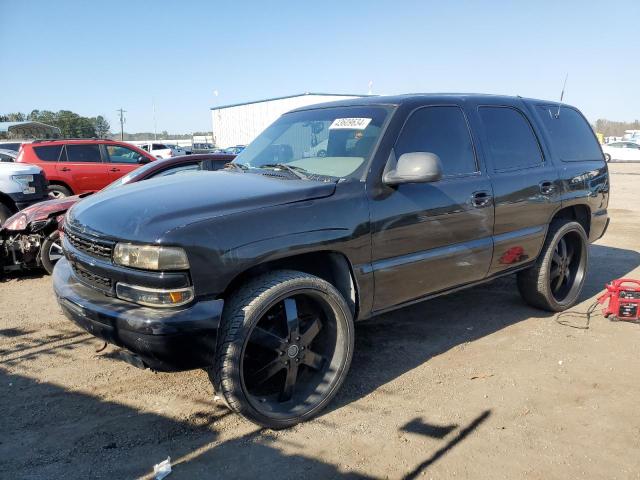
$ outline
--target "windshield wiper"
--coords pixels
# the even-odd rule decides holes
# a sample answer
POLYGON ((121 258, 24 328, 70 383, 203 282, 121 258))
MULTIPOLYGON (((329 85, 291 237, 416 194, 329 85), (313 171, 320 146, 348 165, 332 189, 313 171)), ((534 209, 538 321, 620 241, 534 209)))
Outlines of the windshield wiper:
POLYGON ((287 171, 291 173, 300 179, 305 180, 309 179, 305 173, 309 173, 305 169, 295 166, 291 166, 287 164, 283 163, 275 163, 271 164, 265 164, 260 166, 259 168, 267 168, 282 169, 287 171))
POLYGON ((244 171, 248 170, 250 168, 248 166, 240 163, 230 162, 226 164, 225 163, 224 168, 232 168, 238 171, 240 171, 244 173, 244 171))

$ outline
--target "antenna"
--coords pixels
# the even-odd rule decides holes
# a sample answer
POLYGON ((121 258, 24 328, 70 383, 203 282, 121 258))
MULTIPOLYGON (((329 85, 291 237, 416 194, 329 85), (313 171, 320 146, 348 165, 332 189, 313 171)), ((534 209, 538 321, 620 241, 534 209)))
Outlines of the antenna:
POLYGON ((568 77, 568 72, 565 77, 561 93, 560 99, 560 103, 559 103, 557 112, 555 117, 558 118, 559 118, 560 114, 560 110, 562 103, 565 91, 567 81, 568 77))

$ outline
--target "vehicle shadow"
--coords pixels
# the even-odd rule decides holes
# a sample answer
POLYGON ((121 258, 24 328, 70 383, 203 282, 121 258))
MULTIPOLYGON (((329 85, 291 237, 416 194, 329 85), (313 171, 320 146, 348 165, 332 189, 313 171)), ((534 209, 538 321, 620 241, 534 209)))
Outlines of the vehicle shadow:
POLYGON ((21 281, 33 279, 41 278, 48 275, 44 269, 35 268, 31 269, 15 270, 7 271, 3 271, 0 265, 0 284, 5 282, 14 281, 21 281))
MULTIPOLYGON (((372 479, 376 478, 357 472, 345 471, 344 467, 315 458, 307 454, 294 454, 283 451, 289 445, 300 446, 284 432, 274 432, 256 427, 240 435, 231 435, 221 427, 220 421, 231 414, 227 409, 213 402, 197 402, 198 410, 187 419, 179 420, 111 401, 106 401, 89 394, 67 390, 57 385, 6 372, 0 367, 0 383, 7 387, 0 390, 0 402, 2 406, 3 434, 0 443, 0 467, 7 478, 37 479, 42 478, 153 478, 153 465, 171 456, 172 471, 171 478, 255 478, 372 479)), ((417 418, 400 427, 401 431, 433 438, 438 442, 427 458, 405 474, 402 478, 415 478, 462 441, 490 416, 491 411, 483 411, 465 426, 450 425, 444 426, 431 425, 417 418)))
POLYGON ((4 338, 17 339, 15 343, 6 346, 3 341, 0 345, 0 365, 4 365, 11 366, 32 360, 42 357, 53 357, 64 358, 70 356, 70 352, 80 346, 92 343, 98 343, 94 337, 85 332, 73 330, 74 331, 65 330, 39 338, 33 338, 34 331, 26 330, 19 328, 0 329, 0 339, 4 338))
MULTIPOLYGON (((556 314, 539 310, 525 304, 519 296, 514 275, 498 279, 492 282, 408 307, 357 324, 354 354, 349 376, 329 409, 336 409, 355 401, 409 371, 427 362, 433 357, 441 354, 457 346, 486 336, 531 317, 539 318, 543 321, 551 320, 556 314)), ((640 265, 640 253, 630 250, 598 245, 591 245, 591 266, 579 302, 585 301, 602 291, 606 282, 624 276, 640 265)), ((576 307, 576 311, 585 311, 586 307, 576 307)))
POLYGON ((231 412, 212 402, 201 405, 201 410, 192 415, 199 421, 175 420, 155 413, 143 412, 134 408, 75 391, 69 391, 59 386, 7 372, 0 367, 0 382, 4 387, 0 390, 3 424, 0 446, 0 467, 7 478, 39 479, 46 478, 152 478, 153 465, 171 456, 174 471, 171 478, 343 478, 366 478, 361 476, 340 472, 337 466, 306 456, 286 454, 274 445, 275 439, 272 433, 256 428, 248 433, 222 442, 216 424, 231 412))

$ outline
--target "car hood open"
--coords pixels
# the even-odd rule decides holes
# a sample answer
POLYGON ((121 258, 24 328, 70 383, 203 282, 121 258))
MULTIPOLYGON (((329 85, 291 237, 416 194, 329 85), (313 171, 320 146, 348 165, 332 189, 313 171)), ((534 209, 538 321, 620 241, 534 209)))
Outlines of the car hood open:
POLYGON ((102 191, 78 203, 70 210, 67 220, 71 226, 97 235, 136 242, 160 242, 164 233, 197 222, 244 211, 331 196, 335 190, 335 183, 277 178, 259 174, 224 171, 214 171, 170 176, 127 185, 111 190, 102 191))

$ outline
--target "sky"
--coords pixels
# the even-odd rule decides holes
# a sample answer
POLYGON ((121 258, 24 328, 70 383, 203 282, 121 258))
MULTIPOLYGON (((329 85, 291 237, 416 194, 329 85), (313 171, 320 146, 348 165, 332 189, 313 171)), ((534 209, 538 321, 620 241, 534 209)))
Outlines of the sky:
POLYGON ((127 110, 125 132, 154 131, 153 104, 156 110, 157 132, 183 133, 212 130, 209 107, 307 92, 366 94, 371 80, 374 95, 419 92, 467 92, 507 94, 558 100, 564 78, 568 74, 565 101, 580 108, 591 122, 599 118, 628 121, 640 118, 640 1, 504 1, 332 1, 162 1, 0 0, 0 113, 67 109, 86 116, 104 115, 110 122, 113 131, 119 131, 117 108, 127 110))

